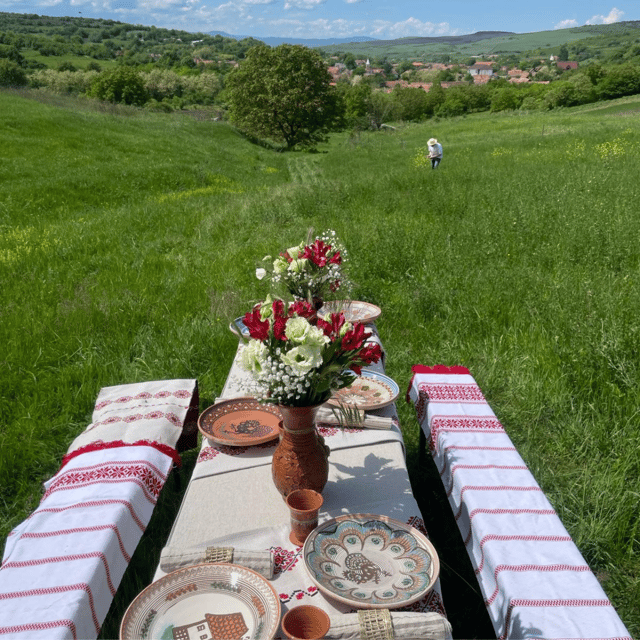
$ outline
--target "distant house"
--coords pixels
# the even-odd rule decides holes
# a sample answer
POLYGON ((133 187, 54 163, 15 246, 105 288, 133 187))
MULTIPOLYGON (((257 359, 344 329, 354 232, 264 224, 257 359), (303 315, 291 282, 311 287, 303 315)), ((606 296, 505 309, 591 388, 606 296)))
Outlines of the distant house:
POLYGON ((575 69, 579 68, 578 67, 578 62, 572 61, 560 61, 562 62, 557 62, 557 67, 562 70, 565 71, 575 69))
POLYGON ((468 70, 469 74, 473 76, 487 76, 491 77, 494 74, 491 62, 484 62, 480 61, 469 67, 468 70))

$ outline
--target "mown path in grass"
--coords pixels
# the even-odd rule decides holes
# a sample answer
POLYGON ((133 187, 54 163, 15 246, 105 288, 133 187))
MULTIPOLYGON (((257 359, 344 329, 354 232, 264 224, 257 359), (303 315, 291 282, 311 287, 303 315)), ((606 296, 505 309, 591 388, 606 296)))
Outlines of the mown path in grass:
MULTIPOLYGON (((0 318, 0 496, 3 506, 2 538, 38 504, 42 481, 54 474, 71 439, 88 424, 96 395, 102 386, 152 379, 191 377, 199 379, 203 409, 221 390, 237 343, 226 325, 266 293, 253 273, 261 258, 302 240, 310 227, 335 229, 349 248, 356 296, 384 309, 378 325, 388 353, 387 372, 405 389, 414 363, 464 364, 469 368, 631 632, 640 636, 640 575, 638 519, 639 369, 639 276, 640 125, 636 118, 620 117, 614 106, 540 114, 482 115, 418 125, 398 125, 395 132, 335 135, 317 154, 279 154, 251 144, 224 124, 142 112, 121 115, 40 102, 0 91, 0 318), (444 144, 444 161, 435 172, 414 162, 433 135, 444 144)), ((417 462, 417 424, 409 406, 398 404, 408 450, 408 461, 415 494, 430 517, 443 507, 436 478, 417 462)), ((162 546, 193 461, 188 455, 181 485, 171 486, 138 554, 141 566, 152 564, 162 546)), ((473 618, 456 607, 458 637, 472 637, 473 618)), ((465 565, 456 566, 452 543, 451 585, 463 584, 465 565)), ((122 592, 134 595, 145 577, 128 575, 122 592)), ((458 535, 450 523, 443 525, 441 540, 458 535)), ((621 112, 636 108, 638 102, 625 99, 621 112)))

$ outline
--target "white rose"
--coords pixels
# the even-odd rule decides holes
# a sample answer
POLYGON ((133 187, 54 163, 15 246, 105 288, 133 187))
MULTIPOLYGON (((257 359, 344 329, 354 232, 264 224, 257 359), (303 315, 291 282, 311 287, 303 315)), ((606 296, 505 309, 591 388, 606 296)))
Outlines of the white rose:
POLYGON ((266 360, 267 348, 260 340, 251 339, 242 352, 240 362, 241 365, 244 369, 253 373, 260 373, 262 370, 266 360))
POLYGON ((262 268, 257 268, 256 271, 256 275, 257 279, 262 280, 267 274, 267 273, 266 269, 262 268))
POLYGON ((321 366, 323 361, 320 347, 305 345, 301 345, 290 350, 281 357, 282 362, 292 368, 296 374, 300 375, 309 373, 313 369, 321 366))

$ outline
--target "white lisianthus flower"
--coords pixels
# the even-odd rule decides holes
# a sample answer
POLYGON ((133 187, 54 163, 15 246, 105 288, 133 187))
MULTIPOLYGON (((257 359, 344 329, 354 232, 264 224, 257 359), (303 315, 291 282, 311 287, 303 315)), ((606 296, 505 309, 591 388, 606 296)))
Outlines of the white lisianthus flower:
POLYGON ((273 267, 274 273, 280 275, 286 273, 289 265, 288 261, 285 258, 279 257, 274 260, 273 267))
POLYGON ((316 327, 311 324, 305 340, 305 344, 312 346, 317 346, 321 348, 323 347, 331 341, 329 337, 326 336, 322 330, 316 327))
POLYGON ((312 327, 306 318, 296 316, 288 320, 285 327, 285 335, 287 339, 299 344, 305 342, 312 328, 312 327))
POLYGON ((268 353, 267 346, 258 340, 251 339, 242 351, 241 358, 241 365, 244 369, 253 373, 261 373, 265 364, 268 353))
POLYGON ((260 316, 262 320, 266 320, 271 318, 273 314, 273 299, 269 293, 261 305, 260 312, 260 316))
POLYGON ((345 321, 341 328, 339 333, 340 337, 344 337, 345 334, 353 328, 353 326, 351 322, 347 321, 345 321))
POLYGON ((292 259, 297 259, 300 253, 304 252, 304 246, 305 246, 304 242, 300 244, 291 248, 287 249, 287 252, 292 259))
POLYGON ((257 268, 256 271, 256 278, 259 280, 265 279, 263 278, 266 277, 267 273, 266 269, 262 268, 257 268))
POLYGON ((308 345, 300 345, 283 354, 282 361, 287 365, 298 375, 307 374, 313 369, 322 365, 323 361, 322 355, 320 347, 308 345))
POLYGON ((308 261, 307 259, 294 259, 288 266, 289 271, 293 273, 301 273, 305 271, 308 261))

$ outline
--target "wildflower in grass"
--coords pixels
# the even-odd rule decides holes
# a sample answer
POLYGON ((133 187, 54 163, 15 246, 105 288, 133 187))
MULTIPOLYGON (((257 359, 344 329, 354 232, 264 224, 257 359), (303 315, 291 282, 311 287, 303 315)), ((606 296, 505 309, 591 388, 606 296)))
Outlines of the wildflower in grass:
POLYGON ((426 148, 423 147, 418 149, 415 156, 413 157, 412 162, 413 166, 418 169, 424 168, 430 166, 431 162, 428 156, 428 152, 426 148))
POLYGON ((624 140, 617 138, 612 141, 608 141, 598 145, 596 145, 595 149, 601 160, 609 160, 622 157, 625 153, 624 140))

